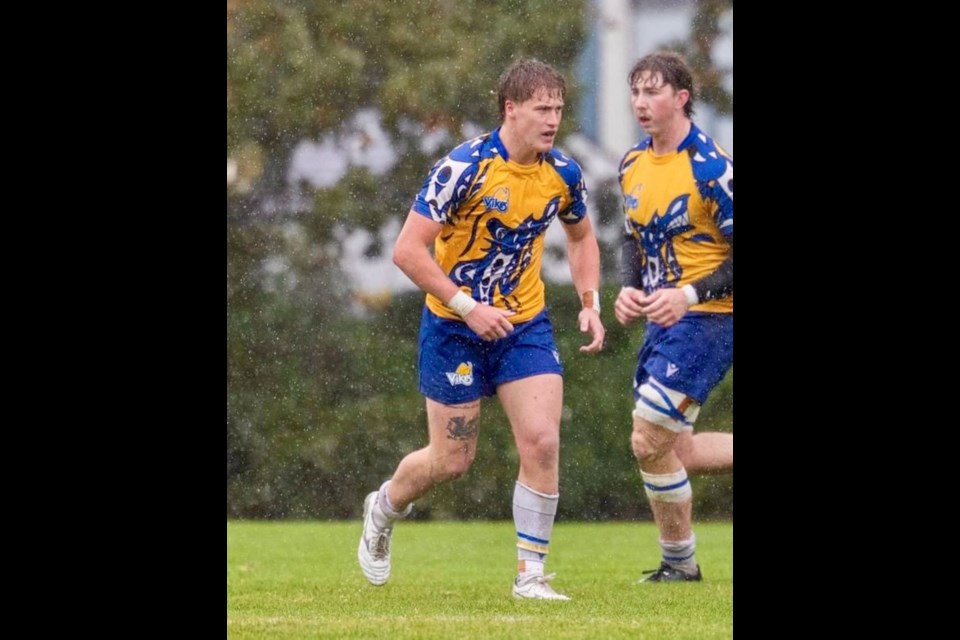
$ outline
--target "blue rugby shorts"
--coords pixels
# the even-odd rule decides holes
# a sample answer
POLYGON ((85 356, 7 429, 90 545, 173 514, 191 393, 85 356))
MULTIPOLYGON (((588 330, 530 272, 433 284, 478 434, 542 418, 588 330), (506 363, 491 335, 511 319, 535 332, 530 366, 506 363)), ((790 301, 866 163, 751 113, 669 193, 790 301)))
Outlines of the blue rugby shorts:
POLYGON ((676 324, 667 329, 655 323, 648 323, 643 343, 639 351, 634 383, 634 399, 639 400, 638 388, 651 376, 667 387, 685 394, 703 404, 712 389, 722 381, 733 362, 733 314, 689 312, 676 324))
POLYGON ((497 386, 515 380, 547 373, 563 374, 563 368, 554 337, 552 325, 546 309, 527 322, 515 324, 513 332, 504 338, 491 342, 485 341, 477 335, 462 321, 439 318, 424 306, 421 321, 419 339, 419 390, 424 396, 444 404, 461 404, 496 394, 497 386))

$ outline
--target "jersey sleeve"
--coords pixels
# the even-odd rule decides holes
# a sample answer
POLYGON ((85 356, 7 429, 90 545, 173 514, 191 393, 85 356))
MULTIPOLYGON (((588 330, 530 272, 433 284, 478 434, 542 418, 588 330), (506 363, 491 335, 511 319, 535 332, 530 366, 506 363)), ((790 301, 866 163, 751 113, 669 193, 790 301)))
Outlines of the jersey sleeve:
POLYGON ((416 197, 412 209, 421 215, 443 224, 450 222, 451 213, 456 211, 462 202, 476 173, 477 163, 459 162, 447 156, 435 164, 416 197))
POLYGON ((728 237, 733 233, 733 158, 711 140, 705 142, 698 141, 696 153, 693 157, 693 168, 698 190, 705 201, 714 204, 714 221, 721 234, 728 237))
POLYGON ((412 208, 416 212, 439 223, 448 224, 453 222, 452 217, 466 198, 475 179, 480 165, 480 157, 478 149, 485 141, 484 136, 463 143, 437 162, 432 168, 415 199, 412 208))
POLYGON ((559 220, 567 224, 574 224, 580 221, 587 213, 586 203, 587 199, 587 188, 581 167, 576 161, 557 150, 553 150, 549 158, 551 162, 564 181, 568 190, 569 202, 568 206, 558 213, 559 220))

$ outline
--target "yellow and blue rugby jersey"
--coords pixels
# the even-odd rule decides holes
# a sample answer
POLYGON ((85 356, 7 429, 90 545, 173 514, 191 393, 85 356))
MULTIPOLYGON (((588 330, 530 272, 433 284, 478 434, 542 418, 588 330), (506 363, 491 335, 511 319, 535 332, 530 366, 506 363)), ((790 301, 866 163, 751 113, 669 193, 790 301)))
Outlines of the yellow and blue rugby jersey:
MULTIPOLYGON (((700 279, 714 271, 729 255, 731 248, 722 237, 733 234, 733 159, 693 123, 690 132, 675 152, 660 156, 652 154, 652 139, 648 137, 627 152, 620 164, 619 177, 624 201, 625 231, 638 243, 642 263, 638 265, 646 294, 665 287, 680 287, 700 279)), ((728 297, 695 305, 690 310, 710 312, 733 313, 733 294, 728 297)))
MULTIPOLYGON (((568 224, 576 223, 586 215, 586 190, 580 165, 554 148, 533 165, 520 165, 510 160, 500 138, 498 129, 461 144, 434 165, 412 207, 414 211, 444 225, 435 242, 435 258, 442 269, 461 289, 480 302, 515 312, 509 319, 513 323, 525 322, 537 315, 545 306, 544 284, 540 276, 545 231, 556 216, 568 224)), ((426 303, 432 312, 443 318, 461 319, 440 300, 428 293, 426 303)))

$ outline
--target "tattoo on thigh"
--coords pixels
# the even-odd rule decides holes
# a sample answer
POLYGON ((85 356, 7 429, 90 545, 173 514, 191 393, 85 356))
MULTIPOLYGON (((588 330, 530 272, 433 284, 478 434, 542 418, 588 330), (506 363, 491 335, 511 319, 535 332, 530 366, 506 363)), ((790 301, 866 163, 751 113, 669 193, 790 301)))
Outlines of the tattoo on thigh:
POLYGON ((447 429, 449 439, 458 440, 470 440, 477 437, 479 422, 479 415, 469 419, 465 416, 455 416, 450 418, 447 429))

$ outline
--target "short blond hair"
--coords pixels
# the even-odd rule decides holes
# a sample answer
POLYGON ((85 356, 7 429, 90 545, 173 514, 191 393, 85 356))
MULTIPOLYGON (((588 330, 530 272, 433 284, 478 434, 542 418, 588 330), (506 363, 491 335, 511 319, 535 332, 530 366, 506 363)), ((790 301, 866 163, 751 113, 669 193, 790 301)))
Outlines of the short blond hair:
POLYGON ((501 122, 505 116, 505 104, 507 100, 519 103, 533 98, 541 89, 546 91, 549 95, 555 95, 563 99, 565 91, 565 82, 563 76, 551 66, 534 58, 522 58, 512 63, 500 76, 498 84, 498 99, 501 122))

